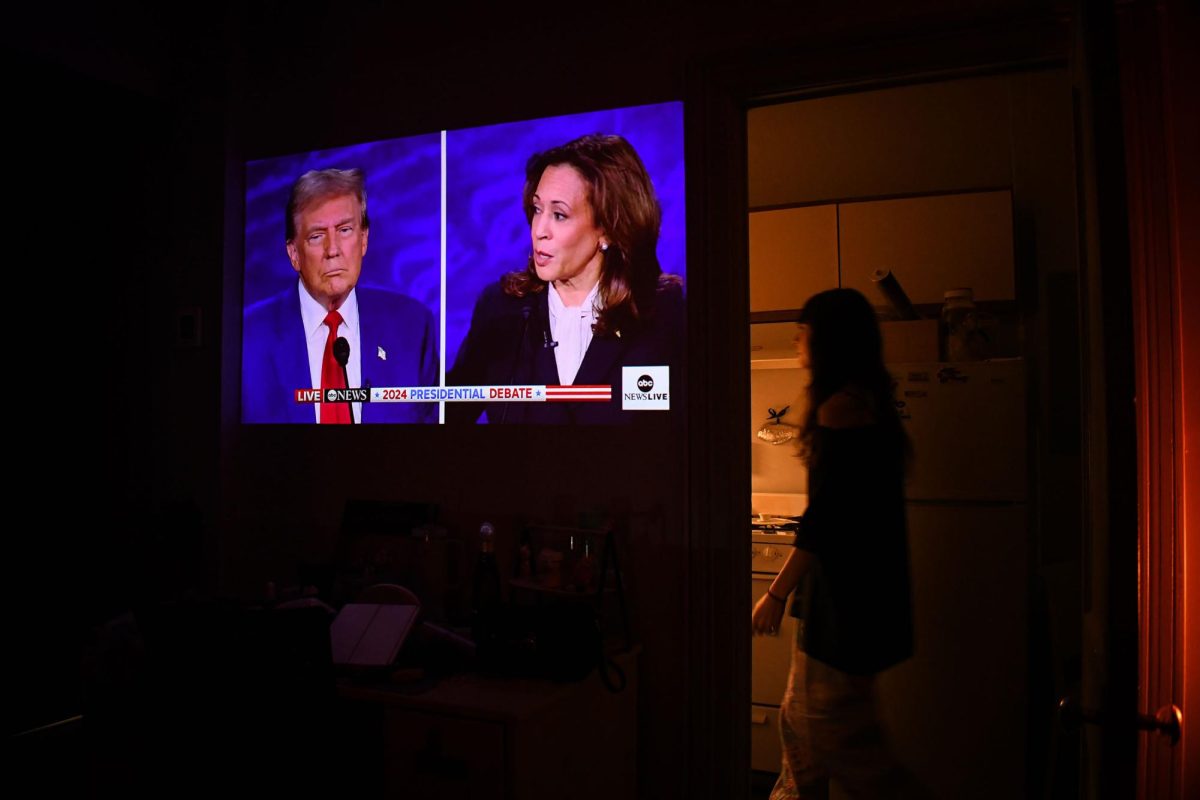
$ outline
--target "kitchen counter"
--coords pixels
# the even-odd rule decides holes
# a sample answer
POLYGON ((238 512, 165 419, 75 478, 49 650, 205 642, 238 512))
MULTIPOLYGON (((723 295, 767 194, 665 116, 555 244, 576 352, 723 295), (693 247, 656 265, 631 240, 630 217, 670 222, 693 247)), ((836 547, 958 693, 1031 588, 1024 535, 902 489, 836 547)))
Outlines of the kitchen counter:
POLYGON ((789 517, 801 516, 807 508, 808 495, 804 493, 790 493, 756 492, 752 494, 752 506, 751 511, 753 515, 789 517))

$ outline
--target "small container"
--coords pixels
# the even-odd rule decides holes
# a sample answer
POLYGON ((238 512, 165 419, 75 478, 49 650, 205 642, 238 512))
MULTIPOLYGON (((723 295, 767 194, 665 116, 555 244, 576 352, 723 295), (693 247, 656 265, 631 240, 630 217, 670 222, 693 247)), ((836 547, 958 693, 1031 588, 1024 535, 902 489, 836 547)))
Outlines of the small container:
POLYGON ((546 547, 540 551, 537 558, 536 568, 538 579, 542 586, 546 588, 560 588, 563 583, 563 561, 564 557, 563 552, 546 547))
POLYGON ((942 360, 949 362, 979 360, 987 357, 990 348, 987 335, 980 324, 980 318, 973 300, 973 292, 971 288, 958 288, 949 290, 944 293, 944 302, 941 313, 942 343, 943 343, 942 360))

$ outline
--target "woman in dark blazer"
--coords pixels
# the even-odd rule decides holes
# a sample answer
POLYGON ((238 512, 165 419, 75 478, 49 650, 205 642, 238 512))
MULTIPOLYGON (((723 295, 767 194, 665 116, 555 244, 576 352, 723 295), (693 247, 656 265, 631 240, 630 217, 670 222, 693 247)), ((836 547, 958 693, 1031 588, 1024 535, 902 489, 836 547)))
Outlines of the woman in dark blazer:
POLYGON ((485 410, 489 423, 627 423, 643 412, 622 411, 623 366, 669 367, 672 408, 679 405, 685 380, 681 370, 686 322, 682 283, 678 276, 663 274, 656 255, 662 212, 647 171, 633 147, 619 135, 588 135, 535 155, 527 162, 523 201, 531 233, 531 253, 525 269, 508 273, 481 293, 473 313, 470 328, 446 381, 451 386, 510 385, 611 385, 612 399, 606 402, 451 403, 446 406, 446 422, 475 422, 485 410))

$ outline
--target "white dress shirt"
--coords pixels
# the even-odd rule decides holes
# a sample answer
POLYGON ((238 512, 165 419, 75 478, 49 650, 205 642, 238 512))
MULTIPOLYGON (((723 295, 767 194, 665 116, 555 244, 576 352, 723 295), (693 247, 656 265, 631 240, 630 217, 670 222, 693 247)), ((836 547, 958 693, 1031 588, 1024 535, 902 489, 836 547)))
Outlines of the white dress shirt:
POLYGON ((566 307, 552 282, 548 291, 548 306, 551 335, 558 345, 553 349, 561 385, 572 385, 593 336, 592 327, 597 320, 598 281, 579 306, 566 307))
MULTIPOLYGON (((309 294, 302 281, 298 281, 301 315, 306 335, 308 359, 312 388, 320 388, 323 359, 329 331, 324 319, 329 311, 309 294)), ((346 366, 348 377, 348 389, 361 387, 361 357, 359 316, 355 292, 353 288, 338 310, 343 320, 337 331, 337 336, 344 337, 350 345, 350 356, 346 366)), ((361 403, 353 403, 353 421, 361 423, 361 403)), ((320 423, 320 403, 314 405, 315 421, 320 423)))

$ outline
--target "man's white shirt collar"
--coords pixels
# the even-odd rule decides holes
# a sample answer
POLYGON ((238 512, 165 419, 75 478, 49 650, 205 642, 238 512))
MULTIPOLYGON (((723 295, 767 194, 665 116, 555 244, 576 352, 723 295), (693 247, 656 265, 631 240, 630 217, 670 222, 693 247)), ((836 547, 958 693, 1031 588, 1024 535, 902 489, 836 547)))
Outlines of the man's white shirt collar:
MULTIPOLYGON (((306 336, 306 347, 312 388, 321 388, 321 371, 328 331, 324 320, 329 311, 310 295, 302 281, 297 280, 302 320, 306 336)), ((343 320, 338 329, 338 336, 344 337, 350 345, 350 358, 346 366, 349 378, 349 388, 361 387, 361 357, 359 311, 357 303, 356 289, 352 289, 343 303, 337 310, 343 320)), ((354 417, 356 422, 361 421, 361 403, 354 403, 354 417)), ((315 418, 319 422, 320 406, 315 405, 315 418)))

